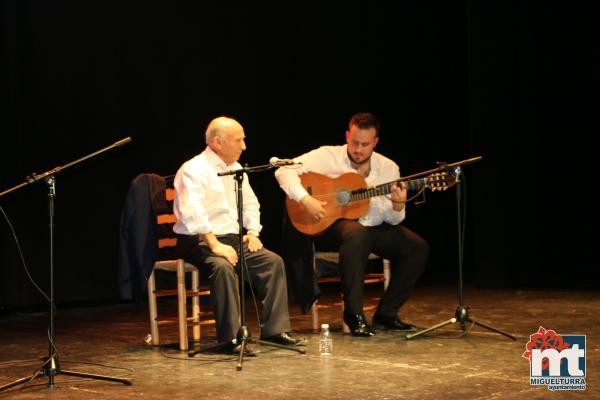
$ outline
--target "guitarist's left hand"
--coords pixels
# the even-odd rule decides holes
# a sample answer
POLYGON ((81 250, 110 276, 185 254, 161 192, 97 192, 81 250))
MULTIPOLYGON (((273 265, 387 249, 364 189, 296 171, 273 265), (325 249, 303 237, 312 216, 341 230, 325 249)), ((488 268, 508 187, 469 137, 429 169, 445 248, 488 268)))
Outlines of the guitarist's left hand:
POLYGON ((407 188, 405 182, 400 182, 400 186, 393 184, 391 186, 391 194, 390 198, 392 202, 394 210, 399 212, 404 209, 407 198, 407 188))

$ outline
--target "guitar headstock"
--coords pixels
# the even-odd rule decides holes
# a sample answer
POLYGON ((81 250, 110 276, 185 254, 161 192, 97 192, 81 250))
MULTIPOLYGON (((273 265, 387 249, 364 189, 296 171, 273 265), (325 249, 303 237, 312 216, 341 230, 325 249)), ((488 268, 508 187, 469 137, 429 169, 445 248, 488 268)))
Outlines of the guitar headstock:
POLYGON ((456 183, 456 177, 448 172, 441 172, 435 173, 430 175, 425 178, 425 186, 433 191, 443 191, 455 185, 456 183))

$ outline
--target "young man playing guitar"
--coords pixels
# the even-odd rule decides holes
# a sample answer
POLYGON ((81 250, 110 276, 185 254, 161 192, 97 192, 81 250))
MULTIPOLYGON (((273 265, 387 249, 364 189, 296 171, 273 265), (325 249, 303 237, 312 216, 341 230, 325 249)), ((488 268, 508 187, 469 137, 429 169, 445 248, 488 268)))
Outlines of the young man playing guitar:
MULTIPOLYGON (((404 182, 392 183, 400 179, 399 167, 395 162, 374 151, 378 141, 379 122, 372 113, 358 113, 351 118, 346 136, 346 144, 341 146, 323 146, 295 158, 302 165, 297 168, 280 167, 275 173, 276 178, 287 196, 289 218, 296 228, 288 228, 285 250, 286 265, 297 271, 290 271, 297 279, 306 283, 308 271, 312 274, 312 235, 316 241, 336 248, 340 256, 341 285, 344 302, 344 320, 354 336, 367 337, 376 335, 374 329, 367 324, 363 310, 364 275, 370 252, 392 261, 392 272, 388 288, 382 297, 373 318, 373 326, 377 328, 402 331, 417 330, 414 326, 399 320, 398 312, 422 273, 428 260, 428 245, 422 238, 402 225, 406 212, 407 187, 404 182), (368 187, 381 186, 381 193, 344 192, 344 187, 353 185, 352 179, 361 181, 360 174, 368 187), (319 191, 320 180, 325 188, 319 191), (336 190, 337 179, 340 188, 336 190)), ((292 287, 296 298, 306 311, 317 298, 292 287)))

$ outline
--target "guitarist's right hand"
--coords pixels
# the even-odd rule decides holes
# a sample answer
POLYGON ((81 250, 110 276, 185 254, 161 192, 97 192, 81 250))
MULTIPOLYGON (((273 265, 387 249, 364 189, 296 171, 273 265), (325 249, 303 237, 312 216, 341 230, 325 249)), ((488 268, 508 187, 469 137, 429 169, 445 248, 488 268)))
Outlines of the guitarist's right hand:
POLYGON ((303 206, 306 212, 313 218, 318 221, 322 219, 325 215, 326 211, 323 207, 328 203, 324 201, 320 201, 309 195, 307 195, 300 200, 300 202, 303 206))

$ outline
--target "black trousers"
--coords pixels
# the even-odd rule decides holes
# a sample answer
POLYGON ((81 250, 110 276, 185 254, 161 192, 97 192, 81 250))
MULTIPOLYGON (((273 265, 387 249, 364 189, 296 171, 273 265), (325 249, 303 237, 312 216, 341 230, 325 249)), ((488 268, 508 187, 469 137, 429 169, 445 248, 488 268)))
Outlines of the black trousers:
MULTIPOLYGON (((425 268, 429 255, 429 247, 425 240, 404 226, 384 224, 372 227, 364 227, 356 221, 342 219, 337 221, 320 236, 313 239, 317 247, 340 252, 341 287, 344 299, 345 311, 351 314, 363 314, 364 277, 370 252, 390 260, 392 266, 389 286, 381 299, 377 310, 380 314, 388 316, 396 315, 401 307, 408 298, 412 290, 425 268)), ((312 270, 312 238, 304 235, 296 230, 289 224, 285 231, 286 235, 284 250, 290 278, 290 286, 295 298, 306 312, 316 298, 311 294, 314 277, 312 270), (290 272, 290 268, 296 269, 290 272)))
MULTIPOLYGON (((234 268, 225 258, 213 255, 205 241, 200 241, 198 236, 178 235, 177 248, 177 256, 198 267, 202 274, 210 279, 211 301, 216 323, 217 339, 220 344, 236 338, 240 325, 240 310, 238 286, 239 280, 239 263, 234 268)), ((244 251, 248 273, 244 274, 246 281, 252 285, 255 294, 261 303, 260 318, 261 339, 291 330, 289 319, 285 270, 282 258, 278 255, 264 248, 251 254, 244 243, 244 251)), ((218 236, 219 241, 235 248, 240 257, 238 235, 218 236)))

